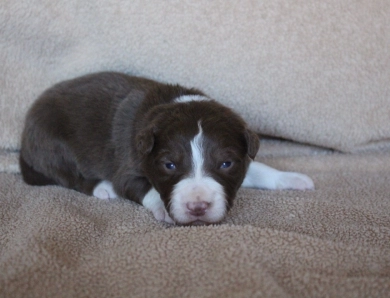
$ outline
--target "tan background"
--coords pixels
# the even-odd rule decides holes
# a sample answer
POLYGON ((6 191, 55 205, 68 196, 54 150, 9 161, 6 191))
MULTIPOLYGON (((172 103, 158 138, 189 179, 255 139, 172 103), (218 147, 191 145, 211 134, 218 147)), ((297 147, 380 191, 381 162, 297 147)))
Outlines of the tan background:
POLYGON ((0 62, 1 68, 0 93, 0 147, 17 149, 25 112, 35 98, 46 88, 59 81, 93 71, 117 70, 161 80, 200 88, 216 99, 236 109, 257 132, 346 151, 355 151, 390 147, 390 2, 386 0, 360 1, 353 0, 297 1, 280 0, 272 1, 221 1, 143 1, 139 0, 59 1, 40 0, 22 1, 5 0, 0 3, 0 62))
POLYGON ((0 224, 0 297, 227 297, 341 297, 388 297, 390 292, 390 104, 390 2, 386 0, 362 1, 355 0, 197 1, 128 1, 122 0, 98 1, 0 0, 0 224), (118 70, 203 89, 213 97, 237 109, 258 132, 347 151, 367 151, 354 154, 346 154, 278 140, 263 140, 257 160, 281 170, 303 172, 314 180, 316 191, 290 191, 240 190, 234 207, 222 224, 204 227, 172 227, 155 221, 153 215, 141 206, 125 200, 107 202, 59 187, 31 187, 22 182, 17 163, 19 138, 25 112, 37 95, 55 82, 89 72, 108 69, 118 70))

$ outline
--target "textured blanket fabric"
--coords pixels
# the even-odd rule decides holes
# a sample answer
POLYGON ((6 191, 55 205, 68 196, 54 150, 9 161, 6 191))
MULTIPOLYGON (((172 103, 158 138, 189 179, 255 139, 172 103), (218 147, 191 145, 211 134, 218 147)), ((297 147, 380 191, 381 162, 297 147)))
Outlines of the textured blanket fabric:
POLYGON ((344 155, 318 151, 308 155, 258 157, 261 161, 278 168, 305 172, 313 178, 317 187, 314 192, 241 190, 233 210, 221 225, 202 227, 175 227, 156 222, 146 209, 129 201, 119 200, 106 202, 58 187, 31 187, 24 184, 18 174, 6 173, 0 174, 0 297, 248 297, 387 297, 390 290, 390 168, 390 153, 355 155, 344 155))
POLYGON ((104 0, 92 1, 64 0, 33 0, 25 1, 3 0, 0 4, 0 64, 2 69, 0 77, 0 148, 17 149, 24 116, 32 101, 46 88, 59 81, 93 71, 117 70, 165 81, 200 88, 216 99, 234 108, 260 133, 347 151, 357 151, 390 147, 390 62, 388 50, 390 46, 390 2, 386 0, 359 1, 353 0, 323 0, 228 1, 222 0, 180 1, 104 0))
POLYGON ((390 0, 322 0, 229 1, 151 0, 85 0, 2 0, 0 7, 0 297, 311 297, 389 297, 390 284, 390 0), (234 207, 222 224, 204 227, 176 227, 160 223, 143 207, 124 200, 104 201, 59 187, 31 187, 22 182, 17 163, 19 142, 25 113, 35 98, 54 83, 90 72, 114 70, 202 89, 212 97, 233 108, 259 133, 350 152, 361 152, 351 155, 277 141, 267 141, 260 148, 259 160, 282 170, 302 172, 312 177, 316 186, 315 192, 240 190, 234 207))

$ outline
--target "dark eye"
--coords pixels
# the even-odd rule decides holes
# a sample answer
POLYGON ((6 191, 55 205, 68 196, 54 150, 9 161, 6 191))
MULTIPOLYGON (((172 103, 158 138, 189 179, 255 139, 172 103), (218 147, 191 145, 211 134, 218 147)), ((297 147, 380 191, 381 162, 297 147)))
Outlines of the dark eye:
POLYGON ((169 163, 165 163, 165 167, 169 170, 173 170, 176 169, 176 165, 174 163, 170 162, 169 163))
POLYGON ((223 162, 220 167, 222 169, 226 169, 230 167, 231 167, 232 163, 233 162, 227 161, 225 162, 223 162))

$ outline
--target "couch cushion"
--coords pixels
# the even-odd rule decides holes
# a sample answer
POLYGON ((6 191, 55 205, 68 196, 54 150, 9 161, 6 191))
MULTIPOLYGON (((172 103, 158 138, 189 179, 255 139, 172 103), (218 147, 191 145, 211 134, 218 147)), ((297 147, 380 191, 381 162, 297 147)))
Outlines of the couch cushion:
POLYGON ((346 151, 357 151, 390 147, 390 62, 388 50, 390 46, 390 2, 385 0, 361 1, 348 1, 327 0, 318 2, 305 0, 243 1, 122 1, 65 1, 33 0, 28 2, 4 1, 0 4, 0 63, 2 67, 0 103, 0 147, 17 149, 25 113, 32 102, 45 88, 59 81, 93 71, 116 70, 200 88, 216 99, 236 109, 256 131, 264 134, 346 151))

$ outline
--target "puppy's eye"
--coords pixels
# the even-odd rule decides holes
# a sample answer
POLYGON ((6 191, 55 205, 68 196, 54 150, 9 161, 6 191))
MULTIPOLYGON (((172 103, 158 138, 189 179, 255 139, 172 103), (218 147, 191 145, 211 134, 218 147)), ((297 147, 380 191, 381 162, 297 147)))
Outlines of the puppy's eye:
POLYGON ((233 162, 227 161, 225 162, 223 162, 220 167, 222 169, 226 169, 231 167, 232 163, 233 162))
POLYGON ((170 162, 166 163, 165 164, 166 169, 171 170, 172 170, 176 169, 176 165, 174 163, 170 162))

